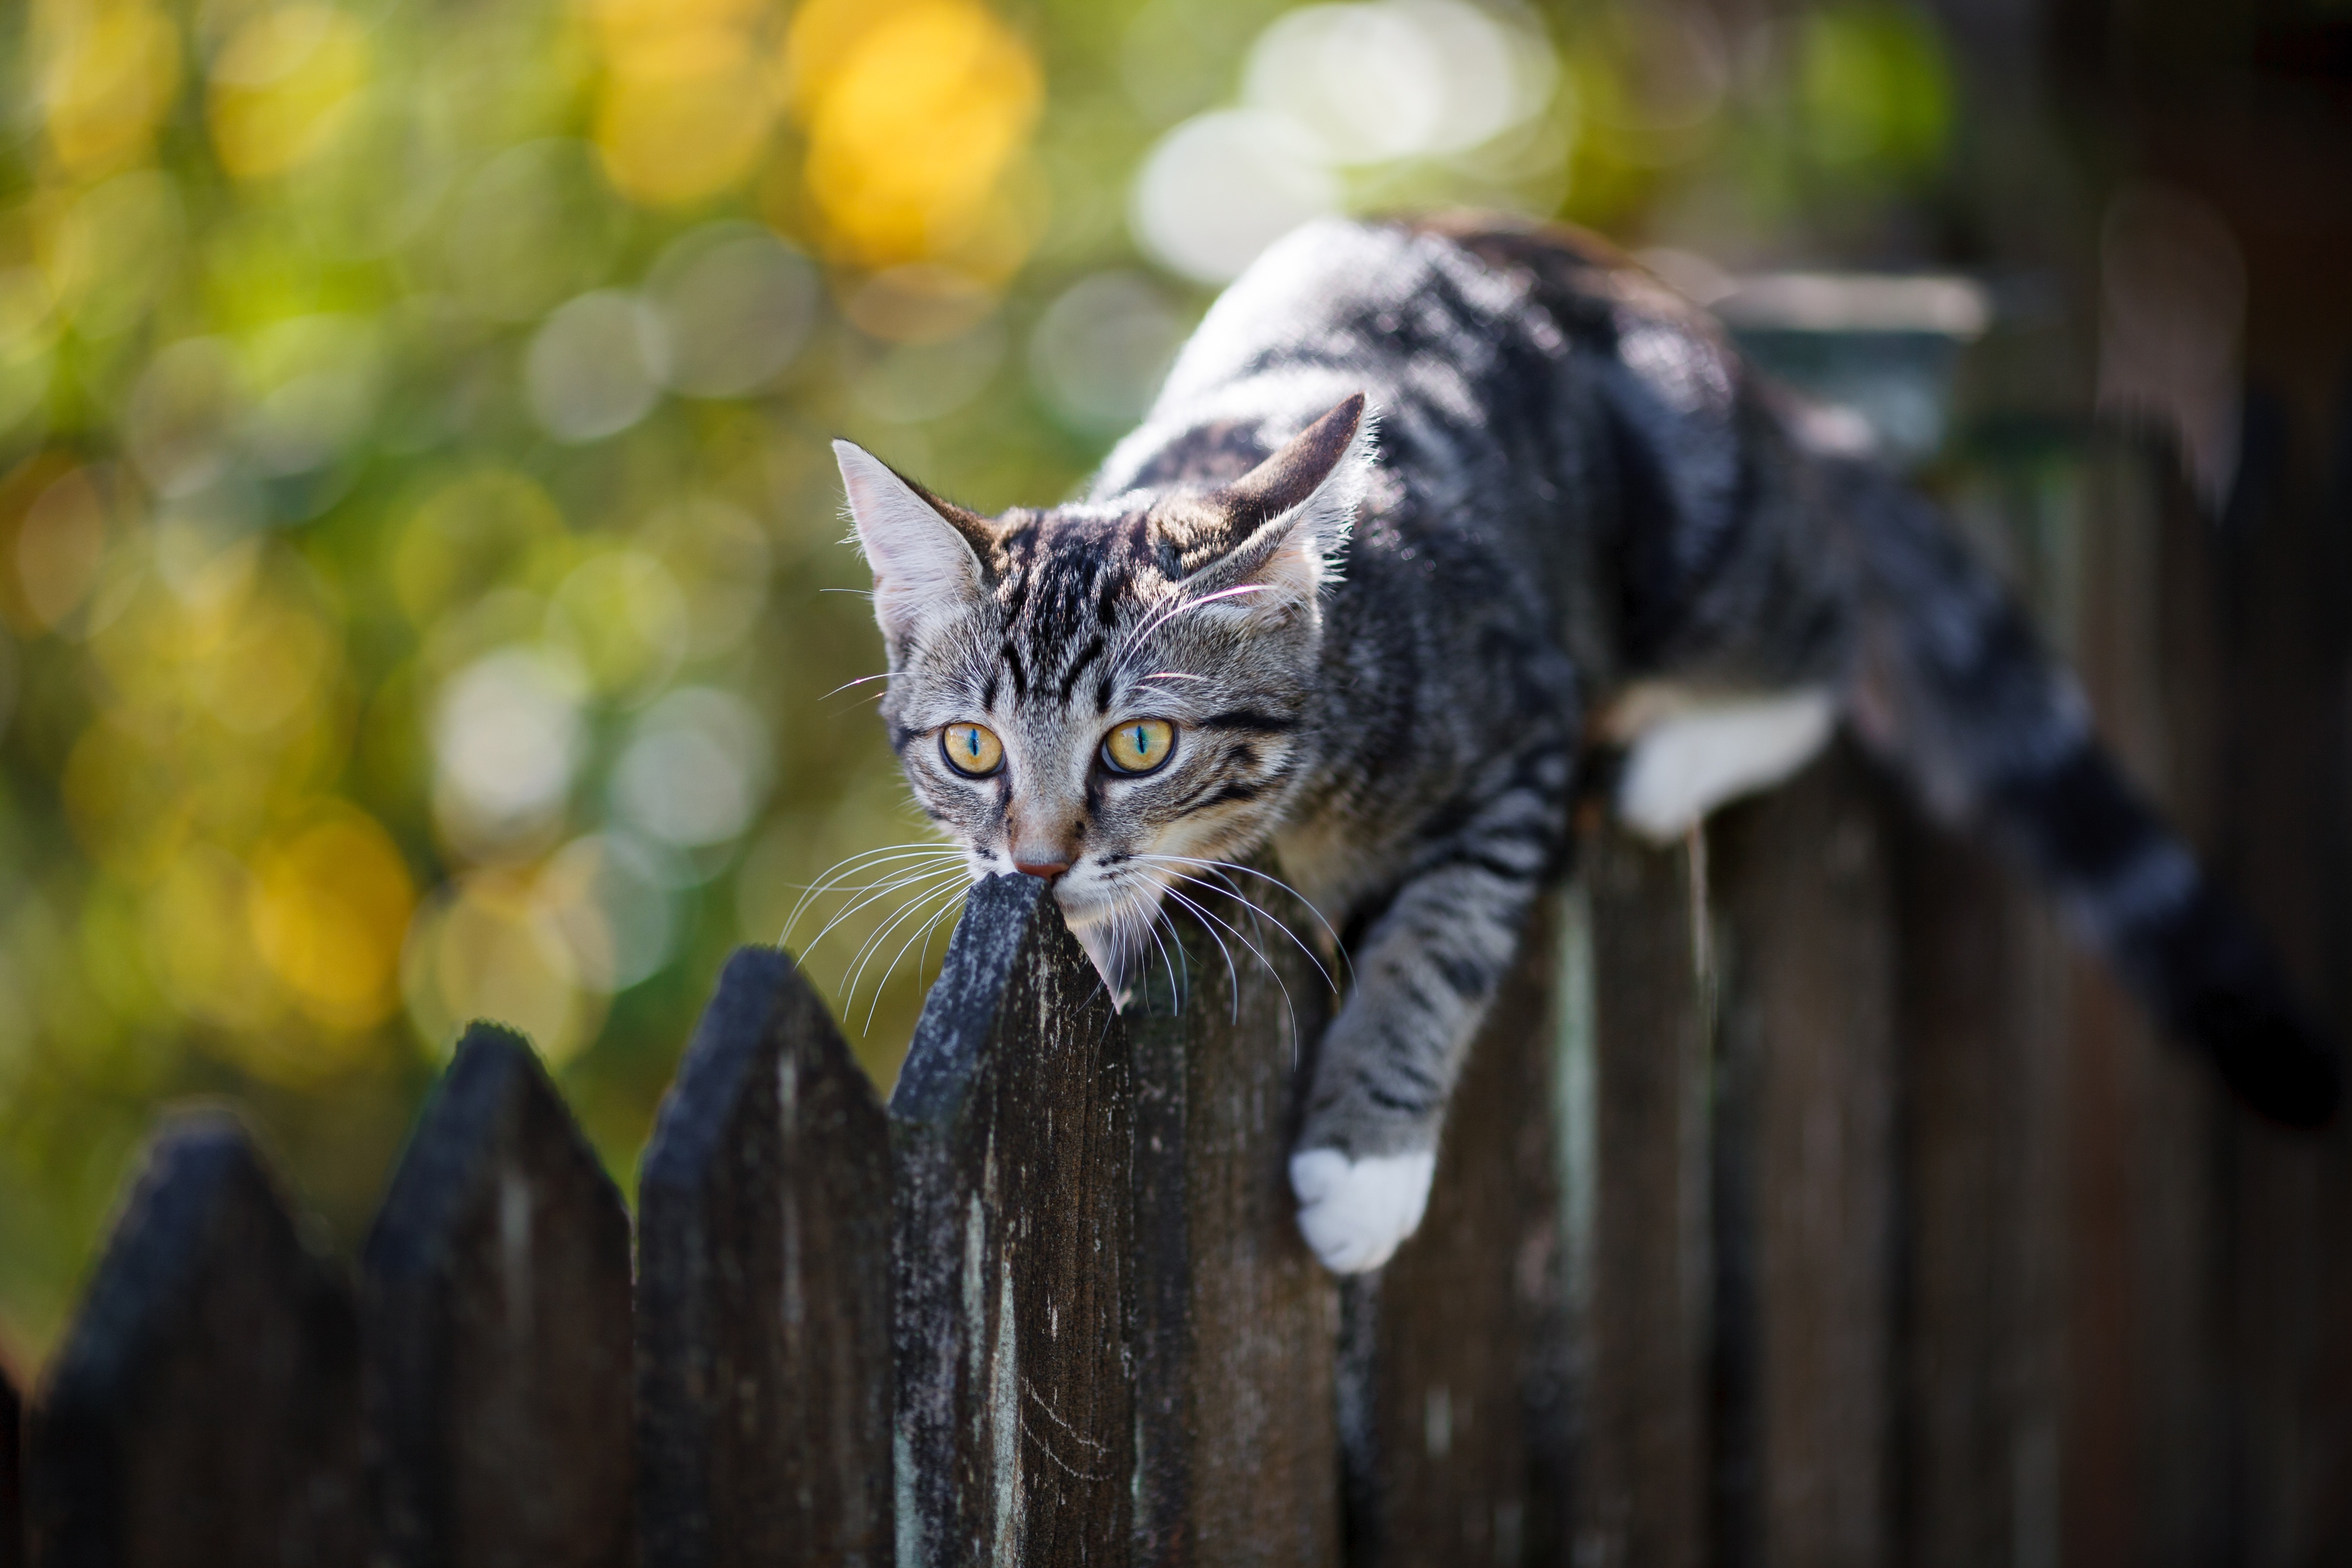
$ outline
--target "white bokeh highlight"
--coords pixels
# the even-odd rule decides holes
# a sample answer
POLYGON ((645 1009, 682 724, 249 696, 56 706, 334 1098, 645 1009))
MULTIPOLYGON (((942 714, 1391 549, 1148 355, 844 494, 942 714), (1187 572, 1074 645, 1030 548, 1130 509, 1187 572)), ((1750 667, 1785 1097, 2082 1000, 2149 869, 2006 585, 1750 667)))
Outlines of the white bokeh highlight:
POLYGON ((680 850, 720 845, 740 837, 751 822, 764 796, 768 781, 767 737, 760 718, 739 696, 710 687, 688 687, 668 694, 642 714, 611 776, 612 801, 618 817, 654 841, 680 850))
POLYGON ((1276 238, 1308 219, 1348 209, 1355 184, 1376 199, 1383 174, 1402 166, 1475 153, 1542 114, 1557 89, 1557 57, 1530 17, 1458 0, 1371 0, 1303 7, 1277 17, 1253 43, 1242 73, 1241 106, 1211 110, 1176 125, 1146 156, 1130 195, 1130 227, 1146 254, 1172 271, 1207 284, 1230 280, 1276 238))
POLYGON ((627 291, 604 289, 578 296, 554 310, 533 336, 525 356, 525 392, 531 413, 541 427, 559 441, 578 445, 618 434, 641 421, 658 399, 669 363, 667 331, 659 314, 627 291))
POLYGON ((587 738, 582 706, 587 684, 576 668, 535 647, 511 647, 488 654, 459 671, 444 688, 432 721, 436 813, 446 832, 463 847, 475 847, 526 833, 561 811, 583 755, 587 738))

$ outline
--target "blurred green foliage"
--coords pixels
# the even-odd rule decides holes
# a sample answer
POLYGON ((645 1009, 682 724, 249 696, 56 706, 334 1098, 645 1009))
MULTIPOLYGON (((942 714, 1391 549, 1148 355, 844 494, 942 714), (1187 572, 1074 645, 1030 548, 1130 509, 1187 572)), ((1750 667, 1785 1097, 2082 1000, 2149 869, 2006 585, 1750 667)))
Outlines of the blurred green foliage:
MULTIPOLYGON (((530 1030, 614 1170, 626 1174, 716 966, 736 942, 777 940, 803 888, 850 854, 924 837, 869 711, 879 657, 825 442, 845 434, 957 498, 985 508, 1063 495, 1135 414, 1213 281, 1292 209, 1474 200, 1580 218, 1739 259, 1864 248, 1932 191, 1951 134, 1951 93, 1933 27, 1892 0, 1845 0, 1739 32, 1699 7, 1586 5, 1556 14, 1425 0, 1288 13, 1265 0, 1039 0, 1013 10, 973 0, 33 0, 0 14, 0 1346, 33 1359, 53 1338, 156 1104, 197 1093, 247 1105, 343 1246, 356 1244, 412 1110, 460 1020, 487 1012, 530 1030), (1295 140, 1258 219, 1225 199, 1270 153, 1249 137, 1295 140), (1210 121, 1242 133, 1187 141, 1234 167, 1160 156, 1210 121), (1476 100, 1480 69, 1517 94, 1506 116, 1476 100), (1358 78, 1398 77, 1365 120, 1358 78)), ((894 1071, 928 973, 900 942, 952 899, 945 884, 822 900, 794 942, 845 913, 812 961, 878 1078, 894 1071)))

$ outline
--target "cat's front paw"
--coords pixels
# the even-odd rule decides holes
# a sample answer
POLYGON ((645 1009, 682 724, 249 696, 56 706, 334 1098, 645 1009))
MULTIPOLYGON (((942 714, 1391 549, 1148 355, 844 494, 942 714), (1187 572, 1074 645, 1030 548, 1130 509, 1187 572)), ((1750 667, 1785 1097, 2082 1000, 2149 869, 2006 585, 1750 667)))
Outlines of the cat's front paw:
POLYGON ((1297 1221, 1305 1239, 1328 1268, 1341 1274, 1365 1272, 1381 1266, 1423 1219, 1433 1173, 1434 1153, 1418 1152, 1352 1160, 1333 1149, 1314 1149, 1294 1154, 1289 1166, 1291 1184, 1301 1205, 1297 1221))

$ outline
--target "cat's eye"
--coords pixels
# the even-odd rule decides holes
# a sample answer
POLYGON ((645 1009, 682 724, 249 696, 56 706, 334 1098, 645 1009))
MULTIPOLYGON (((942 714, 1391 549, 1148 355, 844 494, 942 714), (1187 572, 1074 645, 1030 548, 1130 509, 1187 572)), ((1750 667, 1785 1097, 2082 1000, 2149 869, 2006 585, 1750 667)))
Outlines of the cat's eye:
POLYGON ((1003 764, 1003 752, 998 737, 986 727, 971 723, 955 723, 943 728, 940 742, 942 753, 949 764, 960 773, 974 777, 985 777, 997 772, 1003 764))
POLYGON ((1175 736, 1173 726, 1167 721, 1153 719, 1128 720, 1110 731, 1104 741, 1101 752, 1105 763, 1117 772, 1127 773, 1150 773, 1163 764, 1171 753, 1175 736))

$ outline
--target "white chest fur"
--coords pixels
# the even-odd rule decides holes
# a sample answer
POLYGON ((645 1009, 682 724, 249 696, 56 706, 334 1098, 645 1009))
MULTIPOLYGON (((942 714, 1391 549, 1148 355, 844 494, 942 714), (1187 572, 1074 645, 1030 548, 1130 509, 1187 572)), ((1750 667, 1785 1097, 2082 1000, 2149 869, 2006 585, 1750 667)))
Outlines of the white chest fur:
POLYGON ((1660 843, 1676 839, 1724 802, 1775 785, 1793 774, 1826 744, 1834 727, 1835 705, 1825 689, 1807 688, 1759 696, 1702 691, 1664 683, 1638 683, 1625 689, 1600 718, 1602 733, 1629 750, 1615 799, 1619 816, 1633 831, 1660 843))

